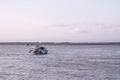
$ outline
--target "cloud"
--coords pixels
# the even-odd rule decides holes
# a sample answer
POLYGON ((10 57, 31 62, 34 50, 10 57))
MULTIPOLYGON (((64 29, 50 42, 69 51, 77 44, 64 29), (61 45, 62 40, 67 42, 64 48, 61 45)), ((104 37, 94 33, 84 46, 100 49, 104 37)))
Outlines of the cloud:
POLYGON ((86 30, 82 30, 82 31, 79 32, 83 34, 88 34, 90 32, 86 30))
POLYGON ((50 26, 57 27, 99 27, 104 28, 102 27, 107 28, 120 28, 120 25, 112 24, 108 23, 110 24, 106 23, 78 23, 70 24, 68 23, 64 24, 66 23, 63 23, 59 24, 54 24, 50 26))
POLYGON ((52 28, 54 28, 58 29, 58 32, 60 30, 64 32, 62 33, 66 33, 72 35, 79 35, 80 36, 84 34, 89 35, 87 34, 92 35, 98 35, 109 34, 113 34, 120 33, 120 26, 115 24, 101 23, 79 23, 69 24, 65 23, 67 24, 61 24, 51 25, 52 28), (65 32, 66 31, 68 32, 65 32))
POLYGON ((81 25, 82 24, 66 24, 62 23, 64 24, 54 24, 50 26, 57 27, 77 27, 81 25))
POLYGON ((79 33, 80 31, 80 29, 78 28, 73 28, 75 29, 71 29, 70 32, 73 33, 79 33))
POLYGON ((87 34, 91 31, 87 30, 78 28, 74 28, 68 31, 71 33, 74 34, 87 34))

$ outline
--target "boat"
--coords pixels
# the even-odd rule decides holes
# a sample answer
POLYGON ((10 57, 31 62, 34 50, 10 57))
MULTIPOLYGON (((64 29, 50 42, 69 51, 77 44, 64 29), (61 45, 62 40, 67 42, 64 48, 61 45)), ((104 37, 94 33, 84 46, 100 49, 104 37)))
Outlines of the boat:
POLYGON ((47 54, 48 54, 48 50, 44 47, 40 47, 38 48, 32 48, 30 49, 30 53, 37 55, 44 54, 42 55, 47 54))
POLYGON ((30 47, 30 51, 29 52, 33 54, 39 55, 40 54, 48 54, 48 50, 44 47, 39 47, 39 44, 34 44, 36 45, 31 45, 30 47))

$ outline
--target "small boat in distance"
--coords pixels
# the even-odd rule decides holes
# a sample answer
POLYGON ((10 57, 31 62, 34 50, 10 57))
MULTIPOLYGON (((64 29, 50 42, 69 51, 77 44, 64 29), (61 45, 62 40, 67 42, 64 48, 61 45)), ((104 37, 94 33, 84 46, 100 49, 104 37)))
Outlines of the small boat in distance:
MULTIPOLYGON (((28 52, 34 54, 39 55, 44 54, 42 55, 47 54, 48 54, 48 50, 44 47, 39 47, 39 42, 38 44, 34 44, 33 46, 33 43, 30 47, 30 51, 28 52)), ((27 46, 28 46, 28 45, 27 44, 27 46)))

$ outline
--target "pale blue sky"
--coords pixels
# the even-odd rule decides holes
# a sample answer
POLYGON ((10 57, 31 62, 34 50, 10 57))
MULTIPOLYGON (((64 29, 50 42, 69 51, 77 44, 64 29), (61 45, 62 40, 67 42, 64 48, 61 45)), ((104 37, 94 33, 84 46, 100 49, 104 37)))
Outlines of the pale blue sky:
POLYGON ((120 33, 120 0, 1 0, 0 3, 0 40, 1 42, 10 41, 29 41, 52 42, 61 42, 65 41, 74 42, 99 42, 116 41, 120 41, 120 38, 118 37, 120 33))

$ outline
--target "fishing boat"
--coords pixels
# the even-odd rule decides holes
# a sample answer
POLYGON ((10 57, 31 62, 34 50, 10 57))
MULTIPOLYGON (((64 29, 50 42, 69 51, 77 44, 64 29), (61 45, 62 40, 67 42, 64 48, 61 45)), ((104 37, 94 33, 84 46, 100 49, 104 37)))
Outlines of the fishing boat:
POLYGON ((47 54, 48 52, 48 50, 44 47, 41 47, 37 48, 32 48, 30 49, 30 53, 38 55, 41 54, 47 54))
POLYGON ((48 54, 48 50, 44 47, 40 47, 39 44, 40 43, 36 43, 34 44, 27 44, 28 47, 30 45, 30 52, 29 50, 30 53, 39 55, 40 54, 48 54))

